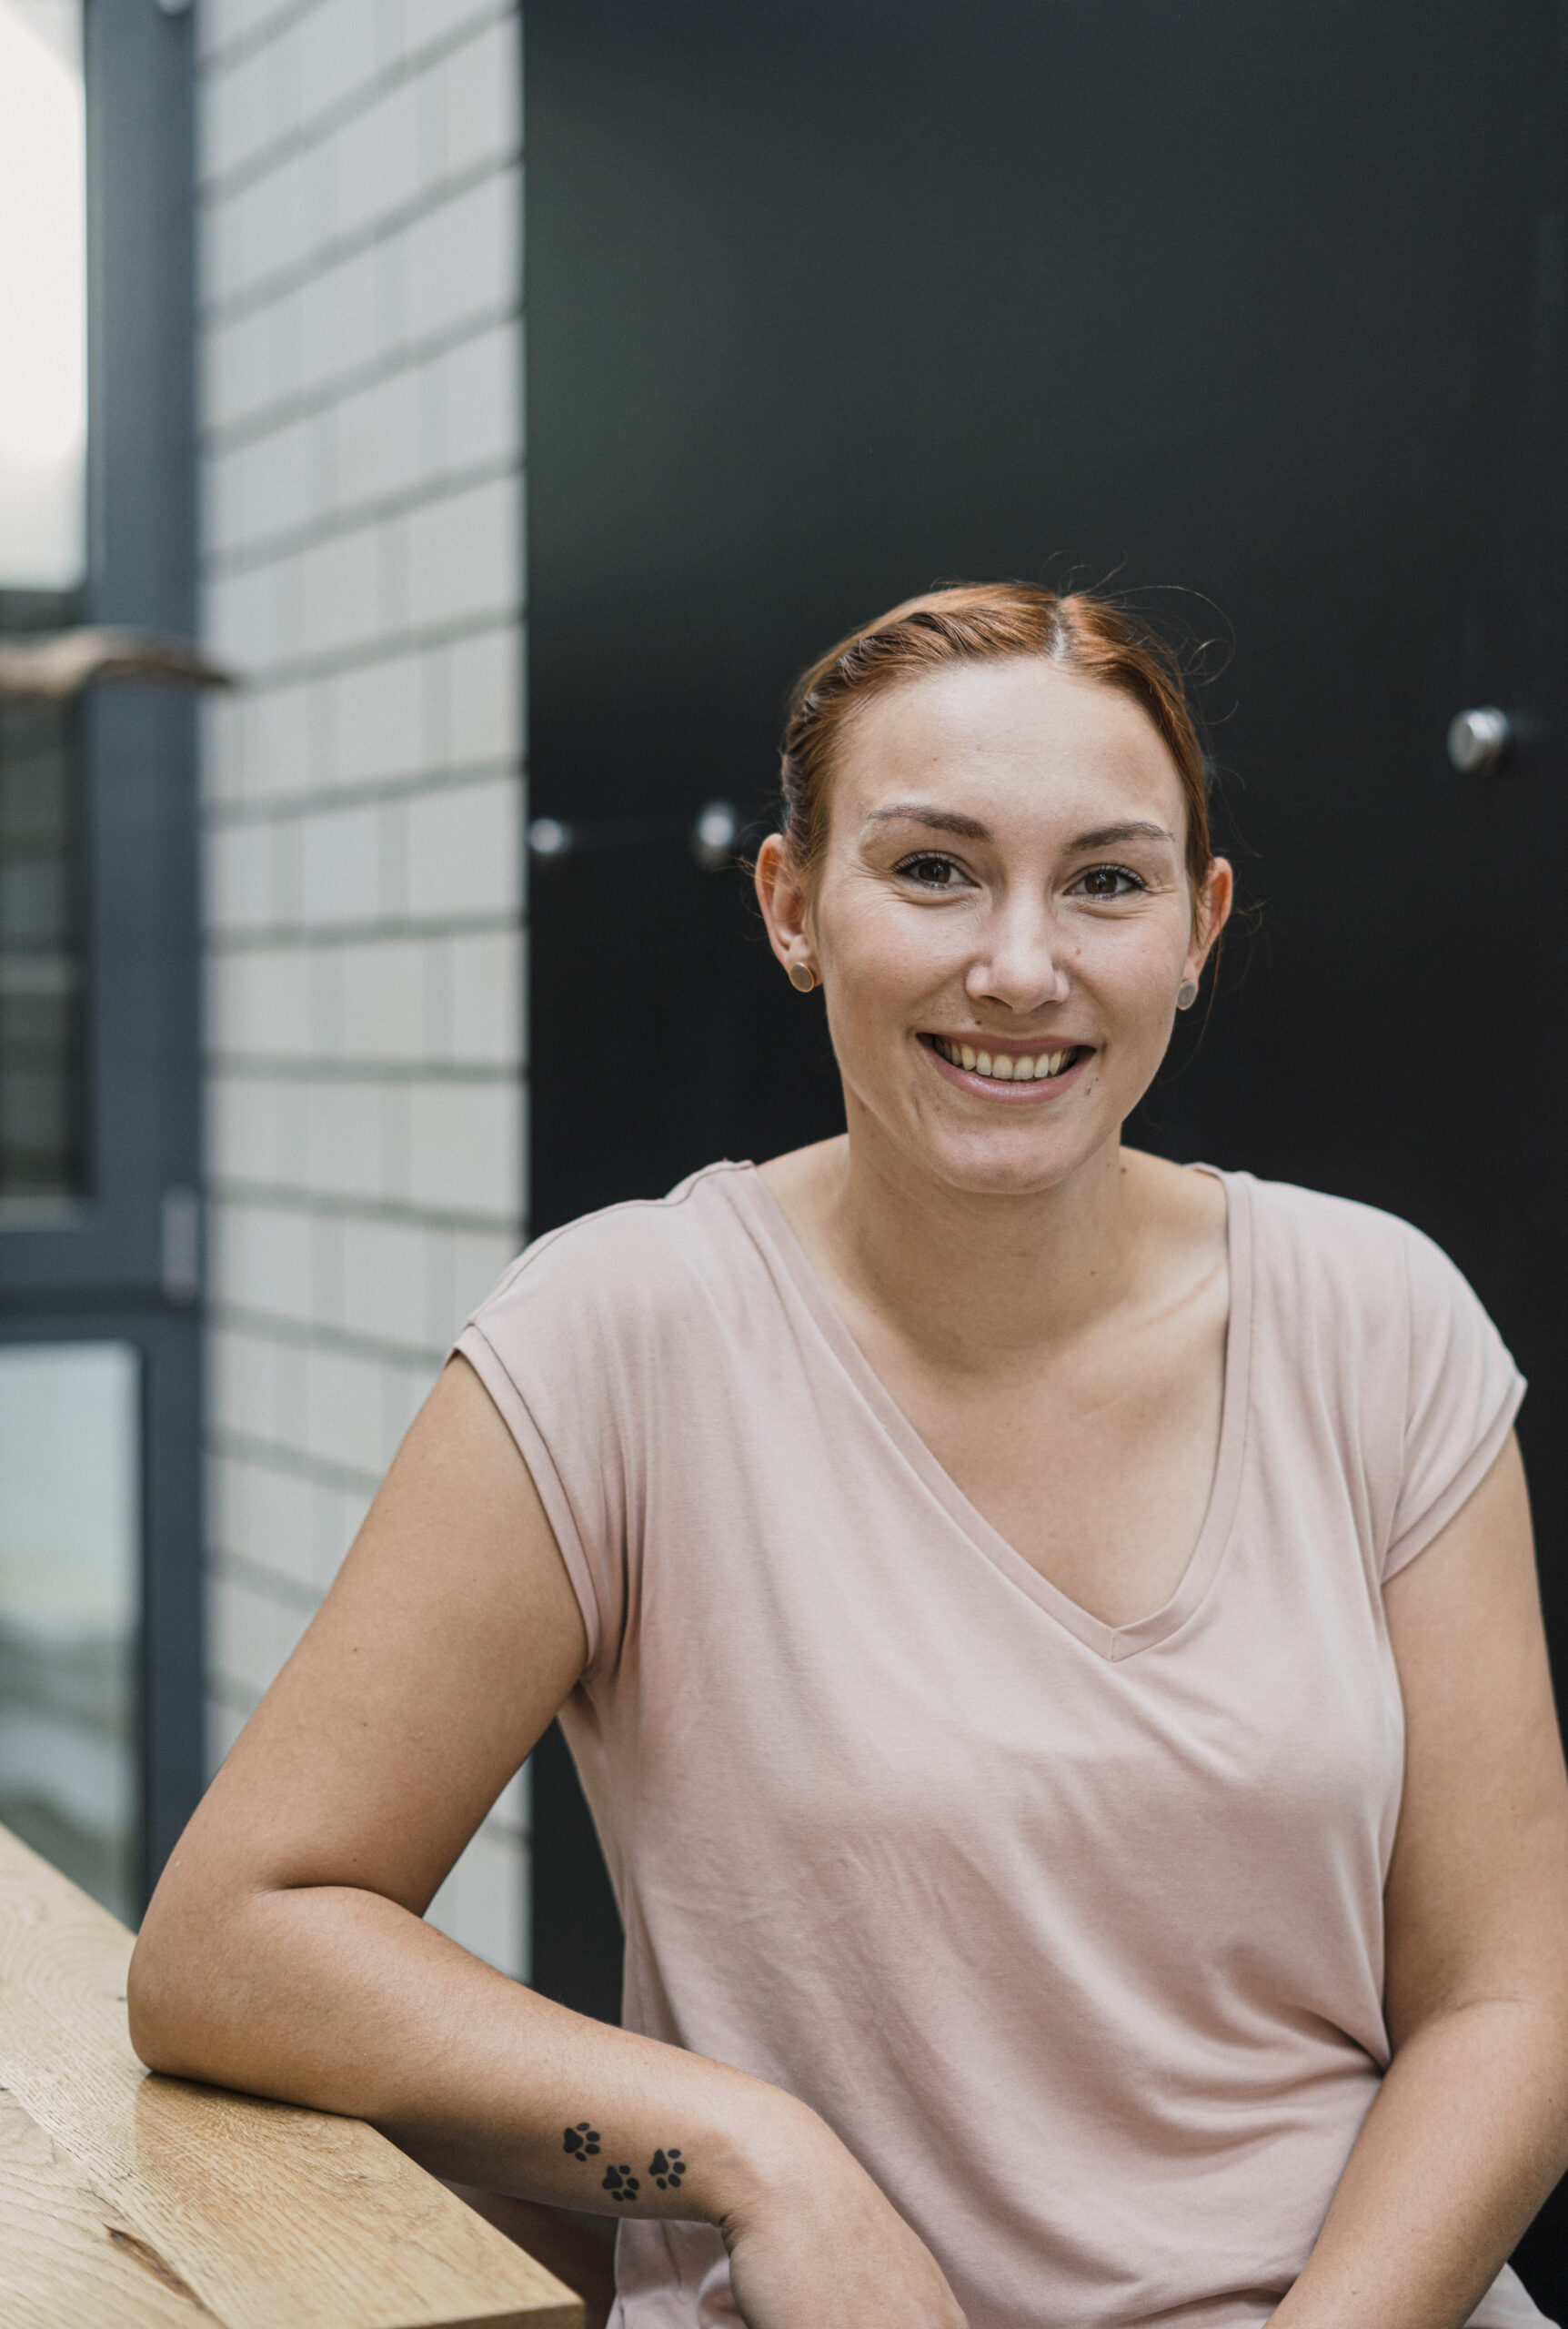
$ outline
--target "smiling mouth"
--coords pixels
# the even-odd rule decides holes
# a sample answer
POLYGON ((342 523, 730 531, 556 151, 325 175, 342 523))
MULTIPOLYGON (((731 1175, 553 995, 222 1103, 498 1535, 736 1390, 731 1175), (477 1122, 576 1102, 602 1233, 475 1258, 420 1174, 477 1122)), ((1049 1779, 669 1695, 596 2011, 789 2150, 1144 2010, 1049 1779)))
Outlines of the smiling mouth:
POLYGON ((1015 1083, 1046 1081, 1065 1073, 1085 1054, 1088 1046, 1074 1044, 1031 1055, 987 1051, 981 1047, 954 1042, 934 1033, 920 1038, 951 1065, 997 1081, 1015 1083))

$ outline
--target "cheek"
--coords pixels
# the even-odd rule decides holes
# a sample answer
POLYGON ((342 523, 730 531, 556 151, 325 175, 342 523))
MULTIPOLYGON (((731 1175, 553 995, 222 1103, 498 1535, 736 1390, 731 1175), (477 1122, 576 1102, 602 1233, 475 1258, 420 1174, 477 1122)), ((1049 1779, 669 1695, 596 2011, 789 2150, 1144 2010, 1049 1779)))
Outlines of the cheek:
POLYGON ((961 1008, 961 979, 969 953, 953 943, 951 927, 939 931, 944 916, 889 912, 883 899, 861 897, 838 900, 819 920, 819 951, 827 976, 828 1024, 840 1069, 865 1102, 882 1087, 905 1044, 910 1024, 930 1014, 942 994, 961 1008))
POLYGON ((1124 923, 1081 926, 1063 950, 1064 962, 1105 995, 1138 1009, 1170 1000, 1180 982, 1189 943, 1189 921, 1184 910, 1169 913, 1153 913, 1124 923))
POLYGON ((822 952, 839 974, 839 984, 852 1003, 857 994, 886 1000, 928 993, 969 959, 965 943, 954 922, 938 914, 913 912, 874 892, 857 895, 852 889, 824 903, 819 924, 822 952))

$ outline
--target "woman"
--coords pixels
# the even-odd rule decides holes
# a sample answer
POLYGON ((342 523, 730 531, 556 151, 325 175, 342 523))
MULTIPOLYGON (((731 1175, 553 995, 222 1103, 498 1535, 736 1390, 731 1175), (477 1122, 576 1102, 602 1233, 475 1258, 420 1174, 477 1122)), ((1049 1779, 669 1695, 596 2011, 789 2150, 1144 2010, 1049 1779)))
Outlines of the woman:
POLYGON ((1541 2318, 1503 2260, 1568 2159, 1568 1818, 1513 1422, 1523 1386, 1473 1296, 1419 1234, 1367 1208, 1124 1151, 1120 1140, 1226 922, 1232 876, 1211 851, 1200 750, 1171 662, 1108 602, 1005 585, 912 600, 832 650, 802 681, 786 740, 784 831, 761 848, 756 882, 774 952, 798 987, 823 985, 847 1104, 848 1134, 755 1168, 728 1164, 538 1240, 479 1310, 403 1447, 329 1598, 199 1809, 147 1914, 130 1992, 135 2042, 155 2067, 368 2117, 449 2176, 620 2219, 620 2304, 628 2329, 1068 2329, 1180 2321, 1194 2329, 1503 2329, 1541 2318), (628 1926, 627 2029, 595 2025, 502 1979, 419 1920, 460 1846, 558 1708, 597 1814, 628 1926))

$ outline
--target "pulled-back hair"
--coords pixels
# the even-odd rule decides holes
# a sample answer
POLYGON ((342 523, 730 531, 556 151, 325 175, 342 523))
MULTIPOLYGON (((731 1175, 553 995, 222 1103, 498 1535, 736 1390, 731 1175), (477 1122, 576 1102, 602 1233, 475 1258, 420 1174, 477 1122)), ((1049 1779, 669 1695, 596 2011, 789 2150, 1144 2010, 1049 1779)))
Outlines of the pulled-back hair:
POLYGON ((1186 862, 1196 892, 1212 864, 1204 757, 1175 651, 1148 626, 1114 600, 1084 590, 1060 595, 1038 584, 1007 582, 949 587, 910 599, 839 641, 803 673, 791 694, 781 761, 784 842, 798 869, 809 875, 821 856, 827 836, 829 788, 844 727, 858 707, 895 684, 960 664, 1037 656, 1129 695, 1146 712, 1170 753, 1181 781, 1186 806, 1186 862))

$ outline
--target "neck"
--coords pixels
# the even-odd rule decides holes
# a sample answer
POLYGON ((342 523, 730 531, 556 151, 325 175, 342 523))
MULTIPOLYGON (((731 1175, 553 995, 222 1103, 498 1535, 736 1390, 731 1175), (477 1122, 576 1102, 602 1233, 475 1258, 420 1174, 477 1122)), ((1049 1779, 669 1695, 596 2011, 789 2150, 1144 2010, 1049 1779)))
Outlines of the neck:
POLYGON ((938 1183, 890 1146, 850 1100, 849 1139, 841 1146, 820 1225, 836 1268, 863 1301, 913 1344, 939 1354, 944 1366, 961 1371, 1070 1342, 1123 1298, 1133 1274, 1141 1225, 1136 1182, 1118 1139, 1108 1143, 1058 1185, 1025 1195, 980 1195, 938 1183))

